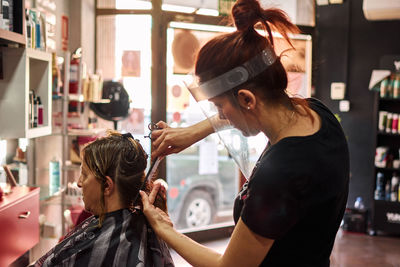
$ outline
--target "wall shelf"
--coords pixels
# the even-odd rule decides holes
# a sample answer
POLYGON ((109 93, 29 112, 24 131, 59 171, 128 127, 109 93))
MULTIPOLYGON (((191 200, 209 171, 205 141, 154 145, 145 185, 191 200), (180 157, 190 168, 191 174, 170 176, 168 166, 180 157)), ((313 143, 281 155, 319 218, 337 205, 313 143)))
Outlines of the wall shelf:
POLYGON ((39 197, 40 201, 51 200, 49 199, 60 197, 62 192, 66 191, 65 190, 65 187, 59 187, 61 188, 57 191, 53 193, 50 192, 50 188, 49 185, 35 185, 36 187, 40 187, 40 193, 39 197))
POLYGON ((45 126, 41 127, 37 127, 33 128, 27 130, 25 138, 35 138, 43 136, 50 135, 51 133, 51 126, 45 126))
MULTIPOLYGON (((400 201, 395 202, 382 200, 377 199, 374 197, 373 204, 372 220, 373 218, 372 224, 373 232, 382 231, 389 233, 400 233, 400 219, 394 215, 400 213, 400 201)), ((397 154, 400 147, 400 134, 388 132, 379 131, 377 126, 376 131, 376 147, 385 146, 389 148, 389 152, 392 153, 393 158, 397 160, 398 155, 394 154, 395 150, 397 154)), ((379 111, 384 111, 398 113, 399 109, 400 99, 386 98, 380 98, 377 93, 375 97, 376 105, 375 104, 376 124, 378 127, 379 111)), ((383 190, 386 190, 386 186, 392 178, 392 174, 395 172, 399 173, 400 169, 389 167, 382 168, 375 166, 374 178, 376 179, 378 172, 382 173, 384 178, 383 183, 383 190)), ((374 189, 377 190, 377 182, 375 179, 374 185, 374 189)), ((375 197, 375 191, 372 193, 375 197)), ((385 194, 388 193, 384 191, 385 194)))
POLYGON ((8 63, 4 65, 3 71, 4 73, 4 79, 0 81, 0 121, 3 125, 0 129, 0 136, 3 138, 34 138, 51 134, 52 117, 51 113, 52 109, 51 68, 51 54, 49 53, 28 48, 12 48, 2 47, 3 61, 8 63), (40 96, 43 106, 43 126, 37 127, 31 127, 29 117, 29 93, 30 89, 34 91, 36 95, 40 96))
POLYGON ((63 168, 63 170, 70 171, 80 171, 80 166, 82 165, 74 163, 73 163, 69 161, 67 161, 63 168))
POLYGON ((110 103, 111 101, 110 99, 106 99, 90 100, 86 100, 82 94, 81 95, 75 94, 69 94, 68 99, 70 101, 84 102, 97 103, 110 103))
POLYGON ((381 98, 378 100, 383 101, 387 101, 390 102, 388 101, 395 102, 400 102, 400 98, 381 98))
POLYGON ((25 45, 25 36, 22 34, 17 33, 2 29, 0 29, 0 43, 5 43, 7 44, 14 43, 22 45, 25 45))
POLYGON ((400 171, 400 169, 393 168, 389 168, 385 167, 386 168, 376 167, 375 165, 375 168, 379 171, 386 171, 393 172, 398 171, 396 172, 400 171))
POLYGON ((379 131, 377 134, 381 136, 387 136, 400 137, 400 134, 396 133, 384 132, 379 131))
POLYGON ((68 136, 89 136, 100 135, 106 132, 106 129, 102 128, 96 128, 94 129, 69 129, 68 132, 68 136))

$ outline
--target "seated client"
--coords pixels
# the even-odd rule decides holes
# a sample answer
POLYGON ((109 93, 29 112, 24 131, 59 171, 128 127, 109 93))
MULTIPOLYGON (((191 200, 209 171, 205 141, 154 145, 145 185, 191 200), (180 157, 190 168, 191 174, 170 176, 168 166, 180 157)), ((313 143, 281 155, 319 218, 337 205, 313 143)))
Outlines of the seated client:
MULTIPOLYGON (((64 239, 36 262, 33 266, 174 266, 168 248, 164 242, 156 237, 139 207, 142 205, 140 197, 136 197, 144 179, 147 162, 147 155, 138 141, 134 140, 130 134, 122 135, 116 132, 109 131, 107 136, 96 140, 83 147, 81 170, 78 186, 82 188, 83 200, 86 210, 94 214, 74 228, 64 239)), ((155 205, 166 212, 166 199, 160 193, 155 200, 155 205)), ((145 192, 150 192, 153 185, 152 182, 147 182, 145 192)))

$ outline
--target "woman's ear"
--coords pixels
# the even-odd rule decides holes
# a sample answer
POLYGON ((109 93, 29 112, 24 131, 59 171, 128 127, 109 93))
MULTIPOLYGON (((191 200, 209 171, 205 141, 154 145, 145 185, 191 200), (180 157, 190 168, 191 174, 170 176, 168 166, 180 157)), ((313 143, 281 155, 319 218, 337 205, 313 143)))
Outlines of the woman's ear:
POLYGON ((247 110, 251 110, 255 108, 256 104, 256 97, 252 91, 245 89, 240 89, 238 92, 238 96, 237 98, 240 106, 245 109, 247 110))
POLYGON ((113 180, 108 176, 105 177, 104 192, 104 196, 109 196, 113 193, 116 188, 115 189, 115 184, 113 180))

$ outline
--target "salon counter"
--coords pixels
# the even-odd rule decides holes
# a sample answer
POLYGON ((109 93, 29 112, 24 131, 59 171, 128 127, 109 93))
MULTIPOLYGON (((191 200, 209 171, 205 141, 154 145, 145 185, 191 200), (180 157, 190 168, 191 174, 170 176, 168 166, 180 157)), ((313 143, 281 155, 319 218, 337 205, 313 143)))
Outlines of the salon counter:
POLYGON ((7 266, 10 264, 39 242, 39 193, 40 189, 35 187, 21 187, 13 187, 11 193, 4 196, 0 203, 0 266, 7 266))

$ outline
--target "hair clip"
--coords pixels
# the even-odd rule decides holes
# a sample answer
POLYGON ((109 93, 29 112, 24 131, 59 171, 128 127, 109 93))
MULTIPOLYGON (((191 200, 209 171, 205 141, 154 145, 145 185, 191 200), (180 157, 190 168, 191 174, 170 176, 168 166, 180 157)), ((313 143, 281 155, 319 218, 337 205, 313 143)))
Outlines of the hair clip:
POLYGON ((135 140, 130 132, 127 133, 123 134, 122 133, 122 137, 127 139, 128 138, 133 138, 131 139, 135 140))
POLYGON ((131 138, 135 141, 139 143, 140 143, 140 140, 139 139, 135 139, 132 135, 132 134, 128 132, 129 133, 121 134, 123 138, 127 139, 130 138, 131 138))

